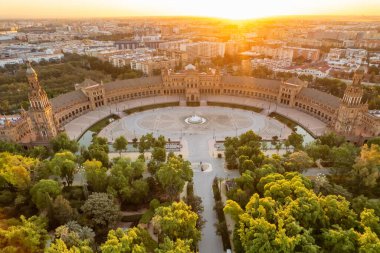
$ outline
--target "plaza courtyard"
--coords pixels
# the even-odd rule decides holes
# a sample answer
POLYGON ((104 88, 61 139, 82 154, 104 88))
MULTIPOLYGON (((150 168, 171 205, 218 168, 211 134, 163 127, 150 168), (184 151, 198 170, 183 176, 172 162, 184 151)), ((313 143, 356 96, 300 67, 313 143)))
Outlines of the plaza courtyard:
POLYGON ((162 135, 174 141, 181 140, 184 136, 201 135, 206 139, 213 139, 222 140, 228 136, 235 136, 245 132, 251 130, 263 137, 263 139, 269 140, 274 136, 278 136, 280 140, 286 138, 292 132, 287 126, 278 121, 260 113, 238 109, 219 107, 204 106, 200 107, 176 107, 162 108, 131 114, 113 122, 103 129, 98 135, 112 141, 119 136, 124 136, 129 140, 138 137, 147 133, 153 133, 155 136, 162 135), (195 115, 204 118, 204 122, 197 124, 193 124, 185 122, 187 118, 195 115))

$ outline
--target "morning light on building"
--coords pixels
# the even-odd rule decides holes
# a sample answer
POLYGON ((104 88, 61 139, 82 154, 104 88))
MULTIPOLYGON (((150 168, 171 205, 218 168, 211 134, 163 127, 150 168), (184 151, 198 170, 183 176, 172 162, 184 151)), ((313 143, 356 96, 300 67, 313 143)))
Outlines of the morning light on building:
POLYGON ((325 0, 315 1, 293 0, 178 1, 166 0, 86 0, 76 1, 38 0, 34 1, 14 0, 0 3, 0 252, 46 253, 254 253, 380 252, 380 2, 376 0, 325 0))

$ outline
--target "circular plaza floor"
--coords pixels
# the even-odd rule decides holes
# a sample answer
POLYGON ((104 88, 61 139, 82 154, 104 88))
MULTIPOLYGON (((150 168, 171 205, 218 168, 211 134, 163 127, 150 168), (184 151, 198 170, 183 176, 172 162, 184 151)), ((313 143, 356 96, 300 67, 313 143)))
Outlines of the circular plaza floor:
POLYGON ((207 138, 215 136, 217 140, 221 140, 228 136, 235 136, 245 132, 251 130, 263 137, 263 139, 270 139, 276 135, 281 139, 286 138, 291 133, 291 129, 282 123, 263 114, 239 109, 235 109, 223 107, 207 106, 199 107, 172 107, 162 108, 135 113, 124 117, 110 124, 100 132, 99 136, 107 137, 110 141, 122 135, 131 140, 144 134, 153 132, 154 136, 162 135, 173 140, 178 140, 182 137, 188 137, 192 135, 203 135, 207 138), (186 124, 185 119, 193 115, 197 115, 206 119, 205 124, 186 124))

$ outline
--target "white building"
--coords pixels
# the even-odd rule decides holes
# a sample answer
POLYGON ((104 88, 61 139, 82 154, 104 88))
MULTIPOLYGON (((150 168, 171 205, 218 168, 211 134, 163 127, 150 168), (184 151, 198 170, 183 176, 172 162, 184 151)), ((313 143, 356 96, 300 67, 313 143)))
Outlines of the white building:
POLYGON ((209 59, 214 58, 218 56, 224 57, 225 51, 225 43, 219 42, 194 42, 196 43, 181 44, 180 47, 180 51, 184 51, 188 54, 188 58, 191 62, 192 61, 197 58, 204 59, 209 59))

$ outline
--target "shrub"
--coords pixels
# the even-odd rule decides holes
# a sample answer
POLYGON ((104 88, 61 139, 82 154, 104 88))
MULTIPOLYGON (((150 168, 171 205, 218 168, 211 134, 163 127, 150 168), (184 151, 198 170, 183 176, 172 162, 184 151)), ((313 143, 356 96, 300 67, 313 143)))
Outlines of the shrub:
POLYGON ((132 215, 125 215, 121 217, 121 221, 124 222, 136 222, 140 220, 143 215, 141 214, 134 214, 132 215))

